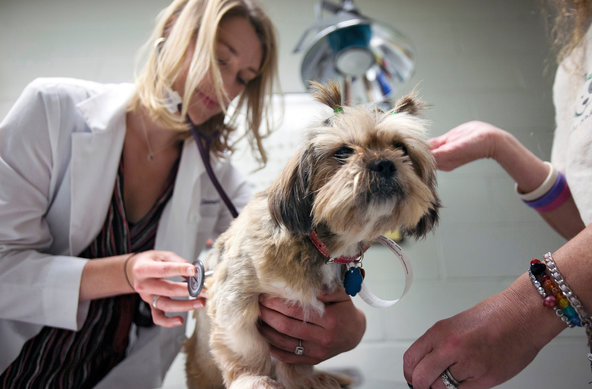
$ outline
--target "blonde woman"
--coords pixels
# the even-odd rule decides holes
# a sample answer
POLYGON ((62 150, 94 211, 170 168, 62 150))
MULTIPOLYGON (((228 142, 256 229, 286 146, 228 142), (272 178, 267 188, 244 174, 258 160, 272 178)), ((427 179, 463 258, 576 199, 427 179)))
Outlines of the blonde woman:
MULTIPOLYGON (((450 318, 438 322, 408 349, 404 357, 404 372, 409 386, 416 389, 487 388, 506 382, 527 366, 541 349, 568 326, 586 327, 590 363, 592 367, 592 256, 590 249, 592 242, 592 111, 592 55, 591 2, 587 0, 549 0, 555 22, 553 29, 559 62, 554 85, 554 100, 556 111, 556 129, 550 164, 542 161, 518 142, 513 135, 488 123, 474 121, 462 124, 439 137, 431 140, 432 151, 441 170, 448 171, 480 158, 492 158, 516 181, 516 190, 525 203, 535 209, 548 224, 569 241, 562 248, 542 247, 533 256, 538 258, 529 264, 530 258, 524 258, 525 272, 507 289, 450 318)), ((568 372, 557 370, 556 374, 564 379, 565 387, 586 387, 586 382, 575 382, 568 372)), ((532 387, 545 383, 532 381, 532 387)))
MULTIPOLYGON (((262 162, 266 162, 261 140, 266 131, 265 112, 276 76, 277 46, 273 25, 258 5, 251 0, 174 0, 161 14, 150 42, 148 59, 135 84, 103 84, 66 78, 37 79, 28 86, 0 125, 0 345, 0 382, 3 387, 141 388, 160 387, 165 373, 182 345, 186 312, 204 306, 203 298, 189 300, 186 284, 170 278, 194 276, 195 268, 190 265, 204 247, 206 240, 225 230, 232 217, 208 176, 190 130, 195 127, 202 146, 210 147, 212 168, 234 205, 240 209, 251 195, 244 180, 222 156, 231 151, 229 136, 234 130, 226 109, 232 101, 247 114, 247 135, 262 162)), ((340 294, 324 297, 333 308, 323 322, 348 322, 347 328, 312 328, 285 315, 288 304, 271 298, 263 299, 262 331, 270 340, 278 357, 282 358, 282 344, 291 344, 292 335, 313 342, 320 332, 326 337, 316 347, 314 358, 301 363, 314 363, 356 346, 365 330, 364 315, 340 294)))

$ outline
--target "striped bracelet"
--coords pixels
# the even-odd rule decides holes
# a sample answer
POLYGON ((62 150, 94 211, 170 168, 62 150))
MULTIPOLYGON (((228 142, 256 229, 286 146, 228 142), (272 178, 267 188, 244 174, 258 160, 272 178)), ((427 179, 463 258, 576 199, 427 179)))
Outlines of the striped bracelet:
POLYGON ((531 192, 525 193, 520 192, 516 183, 515 187, 516 191, 524 203, 533 208, 539 212, 550 212, 558 207, 568 200, 571 194, 565 177, 562 173, 557 171, 553 165, 548 162, 544 162, 549 168, 549 172, 546 178, 540 186, 531 192))

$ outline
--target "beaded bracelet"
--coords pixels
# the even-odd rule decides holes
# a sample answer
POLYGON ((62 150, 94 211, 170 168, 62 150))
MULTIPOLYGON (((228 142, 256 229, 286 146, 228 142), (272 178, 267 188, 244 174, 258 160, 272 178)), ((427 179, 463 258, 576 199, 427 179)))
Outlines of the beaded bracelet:
POLYGON ((592 316, 588 315, 580 301, 567 284, 558 269, 554 261, 550 252, 544 255, 545 264, 535 258, 531 262, 529 274, 531 280, 541 295, 544 299, 544 305, 553 307, 556 313, 569 327, 582 326, 585 328, 588 340, 589 352, 587 356, 592 370, 592 316), (553 296, 560 301, 565 300, 560 304, 566 306, 559 310, 559 302, 553 303, 553 296), (552 279, 548 276, 547 269, 550 274, 552 279))
POLYGON ((559 287, 547 273, 547 266, 535 258, 531 260, 529 272, 531 280, 543 298, 543 302, 544 306, 554 309, 556 314, 570 327, 578 326, 582 325, 579 316, 559 287))
POLYGON ((559 286, 562 292, 566 297, 576 312, 582 324, 585 328, 588 339, 588 345, 590 350, 588 357, 591 363, 591 369, 592 367, 592 316, 588 315, 581 302, 569 287, 559 271, 554 261, 550 252, 549 252, 544 255, 545 263, 555 281, 559 286))

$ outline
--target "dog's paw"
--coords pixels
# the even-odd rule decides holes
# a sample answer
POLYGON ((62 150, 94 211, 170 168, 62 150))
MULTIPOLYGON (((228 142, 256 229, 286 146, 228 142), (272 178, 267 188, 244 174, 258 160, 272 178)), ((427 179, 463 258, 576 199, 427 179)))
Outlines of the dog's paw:
POLYGON ((353 382, 350 378, 345 375, 339 374, 330 373, 322 371, 315 371, 314 375, 307 380, 306 384, 306 388, 323 389, 335 389, 350 388, 353 382))
POLYGON ((278 382, 267 376, 242 376, 233 381, 229 388, 230 389, 286 389, 283 385, 278 382))

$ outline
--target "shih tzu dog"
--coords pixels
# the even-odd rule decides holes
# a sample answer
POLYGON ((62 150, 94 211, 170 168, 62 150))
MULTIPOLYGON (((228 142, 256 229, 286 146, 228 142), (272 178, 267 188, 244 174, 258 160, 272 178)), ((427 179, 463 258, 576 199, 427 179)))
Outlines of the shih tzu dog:
POLYGON ((341 106, 341 90, 337 84, 331 83, 327 85, 313 84, 315 98, 333 109, 336 113, 309 132, 303 148, 293 157, 273 184, 265 191, 256 195, 224 234, 217 239, 206 260, 206 268, 215 270, 213 277, 207 280, 207 314, 202 309, 196 312, 197 322, 195 332, 186 344, 188 385, 192 388, 338 388, 345 384, 329 374, 314 370, 312 366, 288 364, 271 360, 268 342, 258 333, 257 322, 260 314, 258 296, 263 293, 281 297, 301 306, 305 312, 323 312, 325 306, 316 298, 324 291, 330 291, 342 286, 347 262, 355 261, 378 236, 398 228, 405 234, 417 238, 425 236, 437 222, 440 203, 436 190, 435 163, 426 141, 425 121, 416 116, 423 105, 412 95, 402 98, 391 111, 384 112, 375 108, 341 106))

